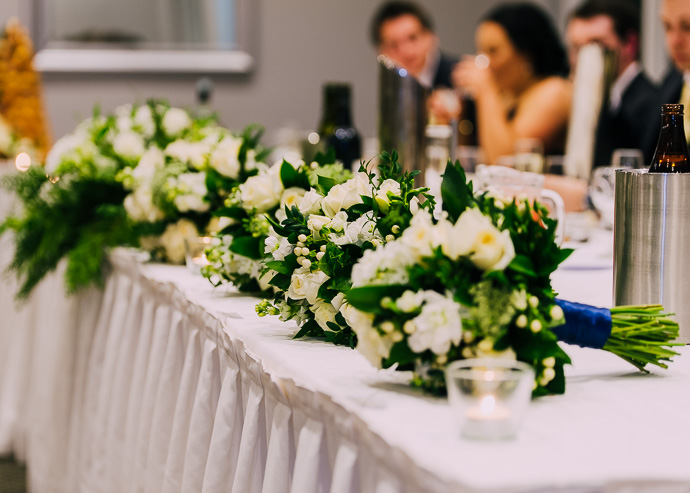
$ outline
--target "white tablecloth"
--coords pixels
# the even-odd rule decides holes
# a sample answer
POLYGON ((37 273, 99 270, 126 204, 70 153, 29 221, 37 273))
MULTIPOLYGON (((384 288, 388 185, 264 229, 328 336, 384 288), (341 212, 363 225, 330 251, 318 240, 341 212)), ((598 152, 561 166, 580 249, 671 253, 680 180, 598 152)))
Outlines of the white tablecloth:
MULTIPOLYGON (((126 250, 112 255, 113 268, 103 292, 91 289, 65 301, 59 272, 47 279, 20 311, 10 301, 16 287, 6 278, 0 286, 0 453, 12 452, 27 462, 33 492, 310 492, 619 491, 690 492, 690 351, 686 348, 669 370, 645 375, 605 352, 566 347, 575 364, 568 370, 567 394, 534 400, 517 440, 493 444, 459 439, 445 399, 431 398, 409 388, 404 373, 375 370, 355 351, 315 341, 291 341, 296 328, 271 318, 258 318, 254 312, 255 299, 216 288, 181 267, 136 263, 126 250)), ((610 253, 610 233, 600 233, 594 242, 580 251, 554 275, 554 287, 567 299, 607 305, 611 298, 611 270, 605 260, 610 253)), ((6 262, 9 240, 3 237, 0 254, 6 262)))

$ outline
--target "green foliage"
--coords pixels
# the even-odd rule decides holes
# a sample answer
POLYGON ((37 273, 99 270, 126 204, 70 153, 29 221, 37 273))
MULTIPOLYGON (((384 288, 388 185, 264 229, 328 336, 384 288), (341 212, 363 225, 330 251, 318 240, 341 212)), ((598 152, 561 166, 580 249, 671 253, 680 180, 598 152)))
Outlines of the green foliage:
POLYGON ((443 209, 448 213, 450 221, 455 222, 464 211, 475 204, 473 193, 472 182, 467 182, 465 173, 458 160, 454 164, 449 160, 445 171, 443 175, 443 179, 441 187, 441 196, 443 203, 443 209))
POLYGON ((122 204, 125 192, 121 185, 115 181, 113 174, 96 174, 83 178, 64 176, 54 184, 49 181, 41 167, 32 167, 29 171, 12 176, 4 182, 5 187, 15 193, 24 204, 24 211, 19 215, 8 218, 0 228, 3 232, 10 229, 14 232, 15 254, 9 267, 17 276, 21 284, 16 298, 25 300, 45 275, 54 270, 62 258, 67 258, 66 275, 65 279, 67 292, 71 293, 86 285, 102 283, 103 252, 109 247, 132 244, 136 239, 129 228, 122 204))

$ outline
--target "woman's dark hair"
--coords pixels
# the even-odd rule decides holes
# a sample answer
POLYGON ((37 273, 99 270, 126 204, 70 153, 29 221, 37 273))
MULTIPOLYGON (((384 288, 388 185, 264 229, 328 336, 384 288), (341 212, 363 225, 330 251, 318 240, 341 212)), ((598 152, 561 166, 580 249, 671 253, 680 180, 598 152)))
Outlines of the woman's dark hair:
POLYGON ((569 69, 566 51, 564 46, 553 22, 544 10, 534 4, 526 3, 513 3, 501 5, 493 9, 480 22, 493 22, 498 24, 504 29, 515 48, 530 60, 535 75, 542 77, 555 75, 562 76, 567 76, 569 69))

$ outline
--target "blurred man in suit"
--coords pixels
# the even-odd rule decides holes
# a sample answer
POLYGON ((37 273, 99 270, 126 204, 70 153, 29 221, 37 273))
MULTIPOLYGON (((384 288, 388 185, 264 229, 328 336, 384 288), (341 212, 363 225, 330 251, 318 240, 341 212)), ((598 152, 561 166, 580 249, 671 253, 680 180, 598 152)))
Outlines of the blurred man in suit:
POLYGON ((595 140, 593 166, 610 165, 613 151, 618 148, 633 148, 642 149, 646 162, 651 160, 656 142, 649 130, 649 122, 659 119, 658 90, 643 72, 639 61, 639 28, 640 20, 639 11, 629 0, 587 0, 571 13, 566 30, 566 36, 571 64, 574 68, 579 49, 588 43, 597 43, 615 54, 616 62, 613 84, 601 110, 595 140))
POLYGON ((387 56, 414 76, 424 86, 428 88, 452 87, 451 74, 453 68, 458 59, 440 51, 438 38, 433 29, 433 25, 430 17, 423 9, 413 3, 404 1, 390 1, 381 5, 374 15, 371 26, 371 34, 372 40, 379 53, 387 56))
POLYGON ((661 17, 664 27, 666 44, 673 66, 664 80, 662 86, 660 103, 680 103, 685 105, 685 127, 686 137, 690 137, 690 123, 689 119, 690 113, 690 0, 664 0, 661 9, 661 17))

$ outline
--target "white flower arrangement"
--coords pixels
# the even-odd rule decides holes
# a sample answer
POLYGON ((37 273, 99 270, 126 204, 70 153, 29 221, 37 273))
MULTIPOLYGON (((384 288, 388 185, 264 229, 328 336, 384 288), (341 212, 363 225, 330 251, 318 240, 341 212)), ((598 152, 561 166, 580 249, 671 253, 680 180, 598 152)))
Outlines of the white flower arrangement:
MULTIPOLYGON (((293 247, 284 239, 280 240, 268 220, 278 223, 287 217, 287 211, 299 208, 305 201, 320 202, 321 195, 315 188, 322 189, 324 183, 336 184, 350 175, 335 160, 333 153, 317 155, 314 162, 309 165, 300 160, 294 163, 285 160, 278 162, 242 183, 226 201, 226 207, 215 213, 228 223, 218 234, 219 244, 207 249, 207 257, 211 263, 201 271, 215 285, 230 282, 242 291, 265 291, 270 288, 271 275, 265 271, 263 261, 267 254, 272 255, 272 259, 283 258, 293 252, 293 247), (251 270, 241 268, 249 264, 253 265, 251 270)), ((306 272, 296 273, 293 289, 295 296, 305 299, 308 292, 309 300, 314 298, 314 288, 319 279, 306 272)))
POLYGON ((301 328, 296 337, 308 336, 321 337, 337 344, 354 345, 355 339, 347 315, 351 307, 344 302, 344 291, 350 288, 353 264, 359 259, 370 254, 375 247, 401 235, 412 219, 411 206, 420 195, 426 197, 425 208, 434 206, 433 197, 426 195, 426 189, 414 187, 414 174, 403 173, 395 154, 383 156, 383 164, 379 166, 380 177, 364 168, 351 179, 341 184, 334 184, 322 190, 311 190, 304 194, 299 204, 285 211, 286 217, 280 224, 275 220, 265 244, 265 253, 272 257, 266 262, 268 278, 277 291, 273 302, 263 301, 256 308, 260 315, 279 315, 282 320, 296 320, 301 328))
POLYGON ((609 311, 556 300, 550 285, 550 275, 571 251, 560 249, 554 241, 555 225, 541 205, 520 199, 510 200, 488 193, 474 194, 460 167, 449 163, 442 184, 444 213, 437 220, 424 210, 419 211, 402 234, 373 250, 367 250, 352 270, 352 289, 346 292, 346 309, 341 311, 356 333, 358 349, 374 366, 414 371, 413 384, 433 392, 445 392, 444 369, 449 362, 462 358, 493 357, 522 360, 535 368, 534 394, 561 393, 565 390, 563 366, 571 361, 558 344, 559 340, 612 351, 642 369, 648 362, 665 368, 664 361, 677 354, 667 347, 677 334, 677 326, 667 318, 661 307, 620 307, 609 311), (597 312, 601 322, 585 331, 578 330, 576 312, 597 312), (583 339, 582 334, 595 334, 598 346, 583 339))

